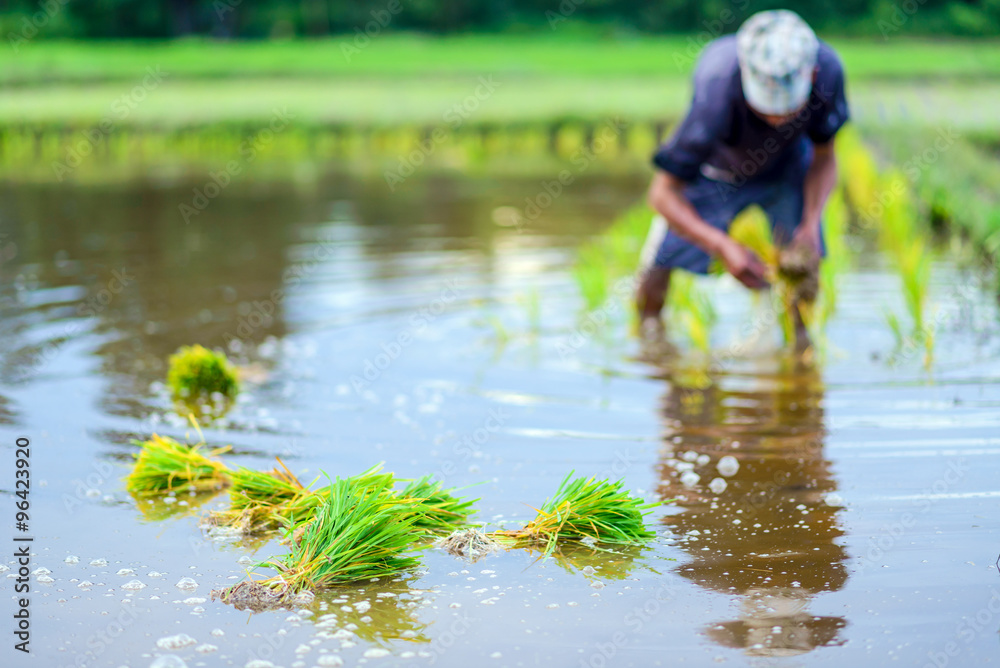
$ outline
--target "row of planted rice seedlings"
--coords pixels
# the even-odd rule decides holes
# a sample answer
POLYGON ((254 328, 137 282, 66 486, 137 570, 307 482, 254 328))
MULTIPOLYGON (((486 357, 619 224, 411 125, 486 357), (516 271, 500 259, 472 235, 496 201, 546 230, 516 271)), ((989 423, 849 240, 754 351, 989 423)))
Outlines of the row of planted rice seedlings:
POLYGON ((116 126, 104 131, 97 125, 9 125, 0 129, 0 166, 12 167, 39 162, 54 169, 61 164, 65 173, 72 173, 81 166, 115 162, 159 164, 164 161, 221 161, 225 158, 248 163, 259 158, 292 160, 381 156, 405 159, 412 153, 421 163, 442 147, 460 151, 465 160, 507 154, 548 154, 576 161, 578 169, 597 159, 606 160, 627 154, 645 157, 654 147, 662 124, 645 122, 627 126, 610 123, 558 122, 530 124, 468 124, 455 128, 439 126, 362 127, 344 126, 290 126, 274 132, 266 124, 242 123, 223 123, 207 126, 163 128, 154 127, 116 126))
MULTIPOLYGON (((841 177, 824 210, 823 222, 826 257, 816 270, 809 258, 778 250, 772 238, 764 212, 754 208, 745 211, 735 220, 730 234, 761 257, 768 266, 773 289, 771 304, 787 343, 794 342, 794 312, 798 310, 814 342, 822 341, 824 328, 836 309, 838 278, 851 266, 852 258, 846 239, 852 228, 879 229, 879 240, 900 274, 914 335, 924 342, 929 353, 934 339, 925 324, 925 307, 929 274, 929 259, 911 191, 898 174, 880 175, 874 157, 854 128, 848 127, 838 137, 838 155, 841 177)), ((581 248, 573 272, 588 310, 596 308, 610 295, 610 284, 616 279, 635 271, 639 254, 632 250, 640 246, 652 214, 644 205, 627 212, 603 234, 581 248)), ((700 351, 709 349, 715 314, 710 302, 693 277, 675 271, 670 287, 668 320, 700 351)), ((897 319, 889 318, 895 331, 902 332, 897 319)))
POLYGON ((910 182, 901 171, 892 168, 880 173, 873 153, 866 147, 855 130, 851 129, 838 144, 838 153, 841 157, 842 177, 846 183, 845 195, 857 225, 866 230, 874 229, 881 249, 889 259, 900 278, 902 291, 910 322, 908 328, 896 312, 886 309, 886 319, 896 338, 898 349, 910 344, 924 346, 924 364, 929 367, 933 359, 934 327, 926 321, 926 308, 931 276, 931 261, 927 236, 929 228, 920 212, 920 207, 910 182))

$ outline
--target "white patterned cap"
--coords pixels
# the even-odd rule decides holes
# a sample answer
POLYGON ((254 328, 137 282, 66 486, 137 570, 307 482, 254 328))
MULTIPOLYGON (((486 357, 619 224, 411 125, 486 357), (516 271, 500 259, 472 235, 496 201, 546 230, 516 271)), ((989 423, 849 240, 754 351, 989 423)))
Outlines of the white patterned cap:
POLYGON ((806 103, 811 92, 819 45, 816 34, 799 15, 789 10, 771 10, 757 13, 746 20, 737 32, 737 49, 745 98, 754 109, 766 114, 786 114, 794 111, 806 103))

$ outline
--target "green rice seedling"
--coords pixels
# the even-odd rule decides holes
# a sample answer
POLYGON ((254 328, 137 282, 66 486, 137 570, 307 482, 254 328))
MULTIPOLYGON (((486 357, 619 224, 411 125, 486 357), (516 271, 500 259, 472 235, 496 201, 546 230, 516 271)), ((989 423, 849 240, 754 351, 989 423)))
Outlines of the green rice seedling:
POLYGON ((289 529, 291 538, 289 554, 269 560, 263 564, 278 571, 278 575, 259 583, 272 588, 286 588, 293 592, 323 588, 375 578, 395 577, 419 565, 419 559, 409 552, 418 548, 423 536, 416 526, 419 515, 409 511, 409 504, 392 492, 392 481, 383 476, 376 478, 371 477, 336 479, 323 494, 314 519, 289 529))
POLYGON ((231 399, 238 393, 239 384, 236 370, 223 353, 209 350, 199 345, 182 347, 169 358, 169 367, 167 382, 175 397, 186 399, 190 398, 209 397, 216 393, 231 399))
POLYGON ((149 440, 135 443, 143 448, 136 456, 135 466, 126 479, 126 489, 137 496, 160 495, 172 492, 203 492, 221 489, 230 483, 230 472, 222 462, 209 458, 231 449, 227 446, 205 452, 200 445, 187 446, 170 438, 154 434, 149 440))
POLYGON ((923 341, 926 349, 925 362, 930 363, 934 337, 926 335, 925 312, 930 282, 930 259, 922 233, 916 226, 917 216, 910 189, 901 173, 892 170, 885 177, 884 190, 895 195, 886 199, 879 231, 879 240, 883 250, 891 259, 901 278, 905 303, 911 319, 913 336, 923 341))
POLYGON ((846 198, 861 225, 867 226, 872 225, 874 214, 878 211, 880 183, 877 164, 873 155, 864 142, 859 132, 852 126, 846 126, 837 135, 837 154, 840 180, 844 185, 846 198))
POLYGON ((417 517, 415 527, 421 531, 434 534, 449 533, 468 525, 470 516, 474 513, 473 504, 480 499, 466 500, 455 496, 452 489, 444 489, 441 481, 433 481, 431 474, 412 481, 398 494, 401 499, 412 504, 412 510, 417 517))
POLYGON ((706 352, 710 349, 712 328, 717 319, 717 314, 709 298, 697 285, 694 276, 686 271, 672 271, 668 297, 668 322, 677 323, 696 349, 706 352))
POLYGON ((256 534, 298 521, 312 519, 321 500, 320 496, 303 485, 279 458, 280 467, 268 472, 263 472, 240 467, 231 473, 230 509, 212 512, 209 517, 209 525, 236 527, 244 534, 256 534))
POLYGON ((587 244, 580 249, 577 261, 572 270, 573 275, 584 299, 586 310, 591 311, 597 309, 604 303, 609 293, 610 276, 604 252, 598 244, 587 244))
POLYGON ((587 539, 603 543, 622 544, 639 544, 656 536, 655 532, 646 527, 644 518, 657 503, 644 503, 622 489, 623 482, 580 477, 574 479, 572 471, 561 483, 554 496, 547 500, 538 511, 538 515, 520 530, 497 530, 492 536, 518 543, 542 545, 545 555, 551 554, 559 539, 580 540, 587 539))
POLYGON ((538 336, 541 332, 541 302, 539 290, 533 287, 527 294, 518 300, 525 309, 528 325, 528 330, 531 336, 538 336))

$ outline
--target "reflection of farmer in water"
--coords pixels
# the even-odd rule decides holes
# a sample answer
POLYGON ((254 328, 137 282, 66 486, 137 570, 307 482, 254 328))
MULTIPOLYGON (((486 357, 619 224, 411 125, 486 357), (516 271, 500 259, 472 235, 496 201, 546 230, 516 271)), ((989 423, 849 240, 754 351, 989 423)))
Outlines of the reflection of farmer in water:
MULTIPOLYGON (((819 40, 798 14, 785 10, 759 12, 744 23, 736 34, 720 38, 705 46, 693 76, 694 97, 687 116, 652 159, 658 169, 650 187, 649 202, 658 214, 647 242, 647 266, 636 297, 645 335, 662 333, 661 315, 671 271, 676 268, 706 274, 712 257, 718 258, 725 270, 750 289, 766 288, 765 267, 757 256, 726 234, 736 214, 753 203, 760 206, 769 217, 776 245, 793 247, 815 269, 824 250, 820 224, 821 212, 837 180, 833 139, 848 117, 842 65, 832 48, 819 40)), ((797 318, 797 346, 804 347, 808 341, 801 318, 797 318)))
POLYGON ((746 378, 723 376, 704 389, 686 387, 674 378, 661 406, 668 434, 661 460, 659 497, 676 499, 683 512, 665 518, 692 559, 678 566, 677 573, 706 588, 739 597, 739 619, 710 625, 705 632, 719 644, 743 648, 755 656, 785 656, 840 642, 836 634, 845 624, 842 618, 813 616, 807 609, 810 600, 820 592, 840 590, 846 582, 845 551, 835 540, 843 533, 837 525, 837 510, 826 502, 826 495, 836 488, 823 455, 822 386, 817 372, 759 379, 768 386, 746 388, 746 378), (735 457, 739 467, 719 465, 724 456, 735 457), (741 383, 739 388, 726 388, 726 384, 741 383))

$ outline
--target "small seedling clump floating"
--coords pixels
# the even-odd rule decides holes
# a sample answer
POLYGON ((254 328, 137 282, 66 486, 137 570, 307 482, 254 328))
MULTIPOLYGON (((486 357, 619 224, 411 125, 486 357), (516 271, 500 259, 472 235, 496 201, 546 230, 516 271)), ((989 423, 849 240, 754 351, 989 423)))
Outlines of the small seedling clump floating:
POLYGON ((521 529, 495 531, 494 537, 512 539, 516 544, 522 542, 541 544, 546 555, 551 554, 560 539, 581 540, 585 539, 612 544, 639 544, 657 535, 645 526, 645 517, 658 502, 646 503, 622 489, 622 482, 579 477, 574 479, 572 471, 562 482, 554 495, 543 504, 536 517, 521 529))
POLYGON ((169 438, 154 434, 148 441, 136 443, 143 448, 136 456, 136 464, 126 481, 128 492, 143 496, 182 492, 200 492, 219 490, 230 483, 229 471, 222 462, 210 458, 230 449, 226 447, 205 451, 201 445, 188 446, 169 438))
POLYGON ((200 345, 183 346, 169 358, 169 367, 167 383, 175 397, 183 399, 208 398, 216 394, 231 399, 238 394, 239 384, 236 370, 223 353, 210 350, 200 345))

